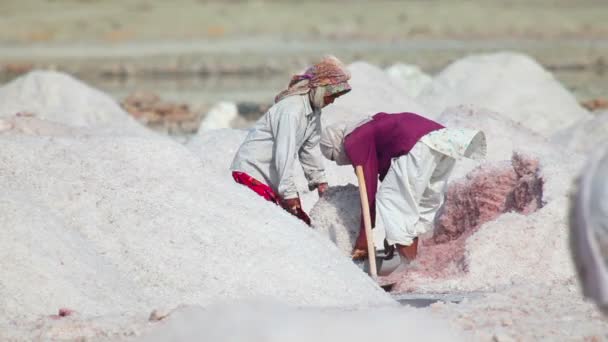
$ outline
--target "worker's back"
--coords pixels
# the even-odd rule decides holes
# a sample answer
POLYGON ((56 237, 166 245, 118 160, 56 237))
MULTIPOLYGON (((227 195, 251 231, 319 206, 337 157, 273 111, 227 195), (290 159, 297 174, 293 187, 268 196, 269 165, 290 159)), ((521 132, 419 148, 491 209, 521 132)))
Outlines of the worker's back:
MULTIPOLYGON (((382 180, 388 171, 392 159, 407 154, 421 137, 433 131, 444 128, 441 124, 413 113, 396 113, 392 114, 384 113, 377 113, 372 120, 357 128, 345 138, 345 145, 361 145, 352 143, 354 139, 364 141, 366 145, 373 150, 378 161, 378 172, 382 180)), ((352 156, 349 155, 356 165, 359 153, 355 152, 352 156)))

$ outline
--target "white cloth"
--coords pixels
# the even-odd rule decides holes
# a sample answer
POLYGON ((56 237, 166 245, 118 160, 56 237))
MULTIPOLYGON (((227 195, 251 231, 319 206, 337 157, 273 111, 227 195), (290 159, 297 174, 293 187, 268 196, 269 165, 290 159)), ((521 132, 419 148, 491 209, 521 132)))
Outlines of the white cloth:
POLYGON ((463 128, 444 128, 428 133, 419 140, 423 142, 429 147, 438 152, 456 159, 463 157, 474 159, 481 159, 485 158, 487 148, 485 136, 482 131, 463 128))
POLYGON ((320 139, 321 123, 320 119, 321 111, 312 109, 307 94, 286 97, 271 107, 266 114, 259 119, 237 152, 231 166, 231 170, 244 172, 271 187, 280 196, 285 199, 298 197, 298 192, 293 177, 296 158, 298 158, 302 167, 310 188, 314 188, 317 184, 327 182, 320 152, 317 146, 320 139))
POLYGON ((355 129, 364 124, 371 121, 371 116, 360 121, 353 125, 346 122, 339 123, 326 127, 322 132, 319 146, 322 153, 326 158, 334 162, 338 165, 350 165, 351 163, 344 149, 344 137, 346 136, 355 129))
POLYGON ((428 231, 432 228, 436 213, 443 203, 448 178, 456 159, 433 150, 420 140, 407 154, 392 160, 390 169, 381 184, 376 199, 376 229, 385 232, 387 243, 392 244, 411 245, 414 238, 428 231))

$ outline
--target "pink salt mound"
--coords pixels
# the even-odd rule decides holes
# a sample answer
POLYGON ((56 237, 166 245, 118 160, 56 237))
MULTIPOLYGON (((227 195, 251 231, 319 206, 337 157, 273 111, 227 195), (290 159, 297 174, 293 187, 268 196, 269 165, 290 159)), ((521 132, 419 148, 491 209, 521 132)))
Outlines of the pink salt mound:
POLYGON ((485 223, 495 219, 503 213, 512 212, 528 214, 542 207, 542 195, 543 181, 539 174, 539 165, 538 160, 519 154, 513 154, 511 163, 504 162, 482 165, 467 175, 464 180, 451 183, 447 192, 446 204, 443 211, 437 220, 434 237, 423 240, 419 255, 415 263, 402 273, 390 275, 388 281, 397 282, 393 292, 410 292, 415 290, 415 278, 446 278, 459 277, 466 273, 468 268, 465 256, 465 241, 485 223))

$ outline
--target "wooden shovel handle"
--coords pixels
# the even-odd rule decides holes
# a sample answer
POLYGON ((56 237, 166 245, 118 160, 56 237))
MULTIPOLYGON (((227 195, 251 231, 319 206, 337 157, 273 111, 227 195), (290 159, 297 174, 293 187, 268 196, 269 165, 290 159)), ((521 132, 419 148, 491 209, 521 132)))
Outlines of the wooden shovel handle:
POLYGON ((356 166, 355 170, 358 180, 361 203, 361 208, 363 216, 365 230, 367 243, 368 253, 368 257, 370 268, 370 274, 374 280, 377 276, 377 271, 375 254, 375 250, 372 232, 371 223, 371 218, 366 186, 365 181, 363 170, 362 166, 356 166))

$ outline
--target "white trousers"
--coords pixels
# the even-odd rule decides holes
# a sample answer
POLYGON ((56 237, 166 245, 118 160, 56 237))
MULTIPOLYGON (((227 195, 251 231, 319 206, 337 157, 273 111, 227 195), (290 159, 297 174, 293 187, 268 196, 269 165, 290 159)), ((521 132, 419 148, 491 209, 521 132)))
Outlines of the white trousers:
POLYGON ((386 239, 389 244, 411 245, 414 238, 432 229, 436 214, 444 201, 444 194, 447 188, 447 181, 455 163, 455 159, 431 149, 424 142, 419 141, 408 154, 392 160, 390 168, 379 188, 376 199, 376 222, 380 229, 385 231, 386 239))

